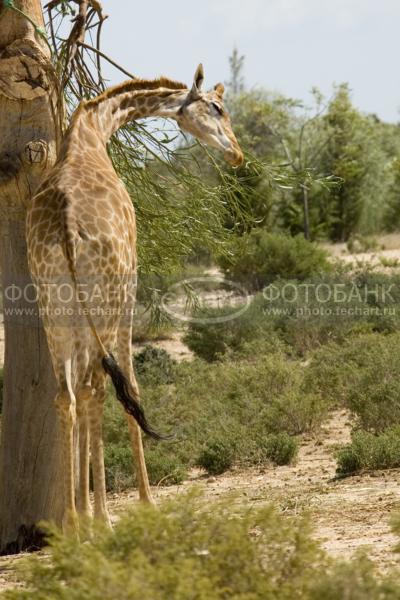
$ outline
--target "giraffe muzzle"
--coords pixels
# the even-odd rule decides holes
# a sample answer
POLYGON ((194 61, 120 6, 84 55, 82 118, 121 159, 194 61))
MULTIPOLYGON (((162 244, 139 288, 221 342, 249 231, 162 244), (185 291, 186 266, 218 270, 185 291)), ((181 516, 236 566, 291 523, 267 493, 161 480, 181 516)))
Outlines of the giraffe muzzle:
POLYGON ((236 148, 238 149, 231 150, 226 153, 224 157, 226 161, 234 167, 238 167, 242 165, 244 160, 243 152, 242 152, 240 148, 236 148))

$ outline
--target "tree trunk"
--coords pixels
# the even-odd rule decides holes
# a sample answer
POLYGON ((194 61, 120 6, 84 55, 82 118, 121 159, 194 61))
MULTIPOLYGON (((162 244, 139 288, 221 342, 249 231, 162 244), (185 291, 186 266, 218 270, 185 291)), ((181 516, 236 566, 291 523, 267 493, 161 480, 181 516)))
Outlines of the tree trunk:
MULTIPOLYGON (((55 161, 60 133, 54 78, 47 46, 26 18, 9 8, 3 8, 0 0, 0 250, 5 331, 5 351, 3 407, 0 447, 0 553, 14 553, 40 544, 40 534, 35 526, 41 519, 60 521, 60 502, 62 498, 61 478, 59 471, 60 458, 54 405, 55 382, 46 341, 35 303, 27 265, 25 235, 25 208, 38 184, 55 161)), ((44 27, 40 0, 15 0, 15 6, 29 16, 38 26, 44 27)))

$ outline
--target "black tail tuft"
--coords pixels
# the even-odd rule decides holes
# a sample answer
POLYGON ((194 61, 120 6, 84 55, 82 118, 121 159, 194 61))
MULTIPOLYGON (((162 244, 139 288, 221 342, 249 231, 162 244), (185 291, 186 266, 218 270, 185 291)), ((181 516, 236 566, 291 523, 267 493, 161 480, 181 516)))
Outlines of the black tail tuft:
POLYGON ((171 436, 163 436, 154 431, 148 423, 143 410, 139 403, 136 395, 132 386, 122 371, 113 355, 110 353, 102 359, 102 365, 106 373, 110 376, 115 389, 117 398, 123 406, 126 412, 134 418, 143 431, 156 440, 168 439, 171 436))

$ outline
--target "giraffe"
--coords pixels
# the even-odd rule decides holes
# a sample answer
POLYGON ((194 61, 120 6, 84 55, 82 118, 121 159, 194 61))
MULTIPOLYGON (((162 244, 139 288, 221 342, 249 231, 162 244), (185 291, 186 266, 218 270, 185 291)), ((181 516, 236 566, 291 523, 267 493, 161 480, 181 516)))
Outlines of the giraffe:
POLYGON ((220 82, 210 91, 202 91, 203 67, 198 65, 191 88, 164 77, 154 80, 130 80, 106 90, 95 98, 81 102, 73 115, 61 145, 57 162, 40 186, 28 207, 26 227, 29 267, 38 291, 38 298, 58 387, 55 403, 62 442, 62 471, 64 494, 63 530, 78 532, 80 516, 92 517, 89 495, 89 444, 94 487, 94 517, 110 523, 106 502, 102 425, 106 378, 110 374, 118 398, 125 408, 137 474, 140 501, 153 502, 142 446, 141 429, 155 438, 161 438, 148 423, 139 402, 139 392, 131 360, 132 316, 135 300, 137 262, 135 212, 129 195, 114 169, 105 147, 110 136, 128 121, 153 116, 172 118, 184 130, 205 143, 222 151, 226 160, 236 167, 242 163, 243 155, 230 124, 230 119, 223 105, 224 86, 220 82), (74 457, 74 440, 78 439, 79 461, 76 469, 74 457), (119 365, 111 352, 116 346, 119 365))

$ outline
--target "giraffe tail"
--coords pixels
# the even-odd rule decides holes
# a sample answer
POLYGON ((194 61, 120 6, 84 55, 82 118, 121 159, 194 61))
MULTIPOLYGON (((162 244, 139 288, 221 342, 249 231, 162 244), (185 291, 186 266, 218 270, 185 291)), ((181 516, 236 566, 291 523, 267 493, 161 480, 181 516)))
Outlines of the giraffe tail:
POLYGON ((121 403, 127 413, 133 417, 144 432, 154 439, 161 440, 171 439, 172 436, 165 436, 154 431, 147 421, 143 410, 140 404, 136 393, 129 381, 122 371, 113 355, 110 353, 102 358, 102 363, 103 369, 110 377, 115 389, 117 398, 121 403))

